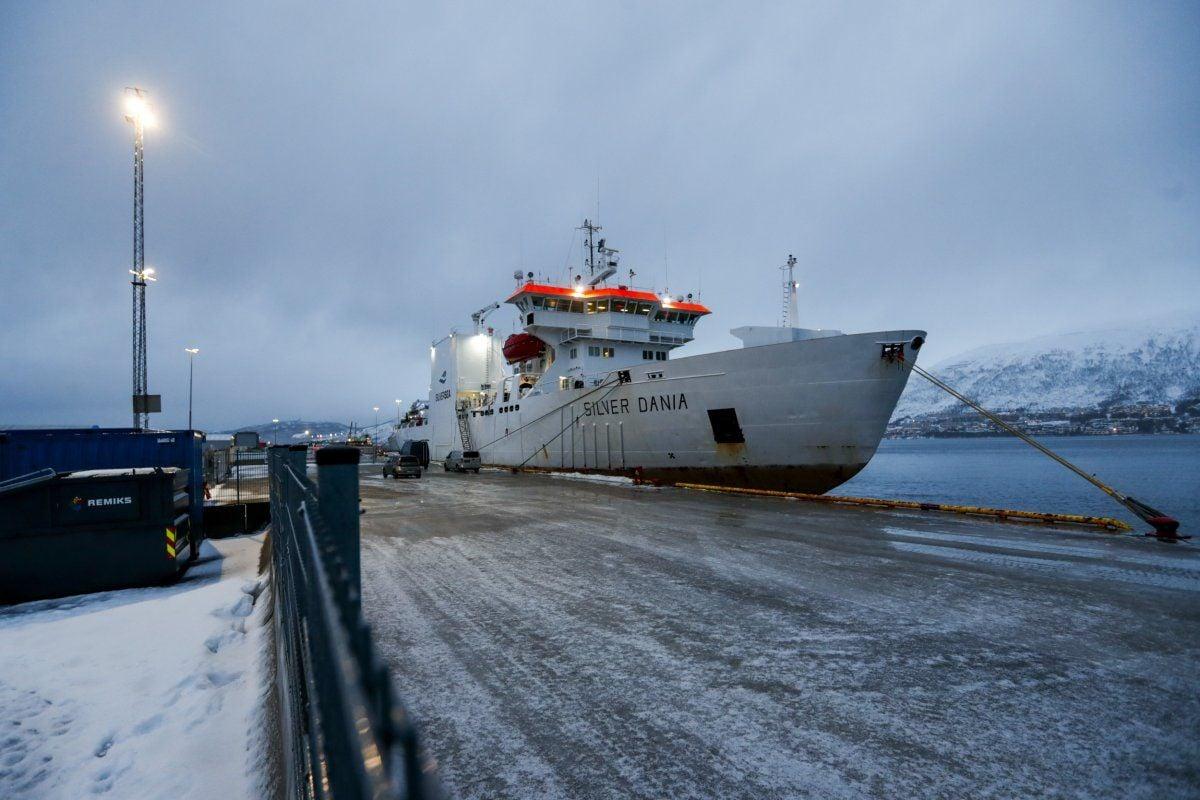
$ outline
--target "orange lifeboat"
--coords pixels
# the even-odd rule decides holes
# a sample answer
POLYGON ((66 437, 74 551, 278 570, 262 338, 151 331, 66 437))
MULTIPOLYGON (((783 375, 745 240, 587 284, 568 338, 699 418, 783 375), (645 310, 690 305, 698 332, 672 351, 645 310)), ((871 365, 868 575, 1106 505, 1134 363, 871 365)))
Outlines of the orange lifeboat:
POLYGON ((537 357, 545 351, 545 343, 533 335, 522 332, 510 335, 503 344, 502 351, 507 363, 511 364, 537 357))

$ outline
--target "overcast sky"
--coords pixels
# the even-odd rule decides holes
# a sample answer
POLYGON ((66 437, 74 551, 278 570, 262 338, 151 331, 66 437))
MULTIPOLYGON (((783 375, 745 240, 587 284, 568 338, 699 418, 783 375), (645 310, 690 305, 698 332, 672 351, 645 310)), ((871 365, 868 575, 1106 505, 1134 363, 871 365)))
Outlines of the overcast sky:
MULTIPOLYGON (((715 311, 683 354, 736 346, 729 327, 776 323, 780 308, 779 265, 793 252, 800 262, 802 325, 854 331, 918 326, 929 331, 926 364, 979 345, 1200 306, 1200 6, 1190 3, 944 3, 514 4, 6 3, 0 11, 0 423, 128 425, 130 384, 131 130, 120 115, 123 86, 146 86, 161 121, 146 143, 146 254, 161 280, 149 288, 149 385, 164 401, 153 423, 170 428, 186 423, 187 347, 196 346, 196 425, 212 430, 280 417, 366 421, 427 392, 429 342, 512 288, 514 268, 560 277, 581 252, 574 228, 595 212, 639 284, 695 293, 715 311)), ((508 307, 491 318, 500 333, 512 331, 508 307)))

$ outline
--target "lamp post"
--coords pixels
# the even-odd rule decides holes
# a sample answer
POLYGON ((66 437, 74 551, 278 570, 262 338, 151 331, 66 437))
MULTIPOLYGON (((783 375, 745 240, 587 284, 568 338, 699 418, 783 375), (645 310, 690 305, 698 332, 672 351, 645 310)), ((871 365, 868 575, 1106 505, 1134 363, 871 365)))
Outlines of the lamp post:
POLYGON ((396 398, 395 402, 396 406, 396 427, 399 428, 400 422, 400 414, 401 400, 396 398))
POLYGON ((278 425, 280 421, 279 419, 272 419, 273 427, 273 444, 277 445, 278 443, 277 439, 278 431, 278 425))
POLYGON ((374 426, 376 430, 376 435, 378 435, 378 430, 377 432, 378 424, 378 412, 380 411, 380 407, 374 405, 373 409, 375 413, 375 422, 374 426))
POLYGON ((199 353, 199 348, 185 348, 185 352, 189 353, 189 379, 188 402, 188 430, 192 430, 193 392, 194 364, 194 356, 199 353))

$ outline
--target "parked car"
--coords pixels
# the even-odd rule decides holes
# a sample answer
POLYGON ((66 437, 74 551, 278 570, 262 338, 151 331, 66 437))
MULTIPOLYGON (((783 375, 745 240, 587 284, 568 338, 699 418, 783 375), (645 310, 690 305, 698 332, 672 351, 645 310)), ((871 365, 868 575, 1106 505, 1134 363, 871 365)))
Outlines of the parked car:
POLYGON ((422 474, 422 469, 417 457, 409 455, 394 455, 389 457, 383 469, 383 478, 393 477, 397 479, 407 477, 420 478, 422 474))
POLYGON ((409 455, 417 457, 422 467, 428 468, 430 461, 430 452, 427 440, 405 440, 398 451, 402 455, 409 455))
POLYGON ((443 461, 443 467, 445 471, 454 471, 463 472, 472 471, 479 474, 481 466, 481 459, 478 451, 451 451, 443 461))

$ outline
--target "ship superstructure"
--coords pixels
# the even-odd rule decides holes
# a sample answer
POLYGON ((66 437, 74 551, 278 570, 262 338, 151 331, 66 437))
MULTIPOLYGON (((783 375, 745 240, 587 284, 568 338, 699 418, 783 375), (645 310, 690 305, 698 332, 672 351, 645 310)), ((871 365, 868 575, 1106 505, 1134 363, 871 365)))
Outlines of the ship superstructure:
MULTIPOLYGON (((691 481, 823 492, 855 475, 874 453, 924 337, 924 331, 910 330, 855 334, 782 326, 746 326, 733 331, 745 344, 739 349, 675 359, 671 351, 693 340, 695 326, 712 311, 692 296, 655 292, 616 281, 619 252, 594 237, 599 228, 586 221, 587 253, 583 269, 566 285, 535 279, 532 273, 515 273, 516 287, 505 300, 520 316, 521 331, 502 341, 482 323, 498 303, 476 311, 472 333, 454 333, 432 344, 430 397, 401 423, 400 438, 426 439, 435 461, 453 450, 479 450, 484 464, 625 474, 672 481, 691 481)), ((794 320, 796 303, 785 298, 785 315, 794 320)), ((796 292, 790 260, 785 291, 796 292)))

